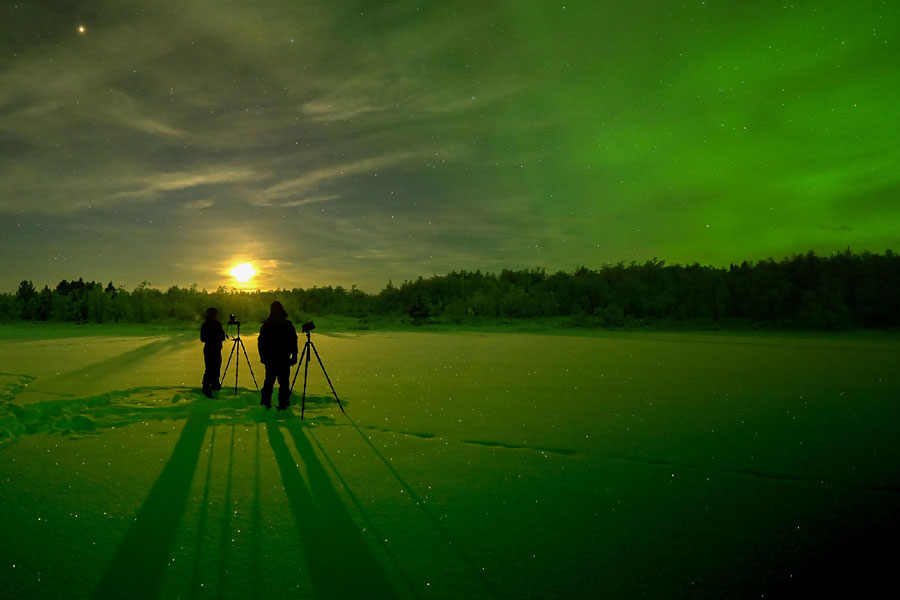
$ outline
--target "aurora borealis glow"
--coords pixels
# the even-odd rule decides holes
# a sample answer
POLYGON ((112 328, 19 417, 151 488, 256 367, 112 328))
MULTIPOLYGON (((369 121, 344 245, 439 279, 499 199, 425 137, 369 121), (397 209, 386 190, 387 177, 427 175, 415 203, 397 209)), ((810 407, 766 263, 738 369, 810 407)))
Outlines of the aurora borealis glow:
POLYGON ((262 288, 338 284, 376 291, 387 282, 456 270, 540 267, 556 270, 657 257, 672 262, 722 265, 795 253, 900 249, 897 94, 900 90, 900 5, 892 2, 394 2, 264 1, 255 3, 169 0, 130 3, 107 2, 6 2, 0 10, 0 247, 4 261, 0 290, 12 291, 23 278, 42 285, 77 276, 131 287, 147 279, 154 287, 229 285, 232 266, 252 260, 262 288))

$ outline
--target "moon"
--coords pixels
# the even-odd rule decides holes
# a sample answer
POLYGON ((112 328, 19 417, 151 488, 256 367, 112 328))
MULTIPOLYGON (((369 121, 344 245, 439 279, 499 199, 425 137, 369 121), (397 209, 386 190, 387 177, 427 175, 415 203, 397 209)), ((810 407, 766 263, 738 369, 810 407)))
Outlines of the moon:
POLYGON ((249 281, 256 273, 255 268, 249 263, 242 263, 233 268, 230 273, 238 282, 245 283, 249 281))

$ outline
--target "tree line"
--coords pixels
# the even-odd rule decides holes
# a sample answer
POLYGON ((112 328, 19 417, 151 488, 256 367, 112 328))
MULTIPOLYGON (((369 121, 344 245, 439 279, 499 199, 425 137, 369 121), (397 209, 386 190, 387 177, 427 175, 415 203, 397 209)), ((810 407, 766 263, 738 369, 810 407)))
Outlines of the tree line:
POLYGON ((419 324, 433 321, 464 324, 496 320, 566 318, 570 325, 594 327, 680 326, 699 327, 791 327, 821 329, 895 327, 900 324, 900 257, 891 251, 854 253, 847 251, 819 257, 814 252, 721 268, 698 265, 669 265, 660 260, 602 265, 599 269, 578 268, 573 272, 546 273, 544 269, 502 270, 499 274, 461 271, 408 281, 396 287, 391 281, 377 294, 366 293, 355 287, 333 286, 248 292, 220 287, 215 292, 174 286, 162 291, 144 283, 132 290, 92 281, 62 281, 54 288, 36 289, 31 281, 22 281, 15 294, 0 294, 0 321, 149 322, 165 321, 200 321, 207 306, 216 306, 224 316, 234 312, 240 319, 257 323, 267 316, 269 304, 277 298, 295 320, 324 314, 357 318, 384 317, 419 324))

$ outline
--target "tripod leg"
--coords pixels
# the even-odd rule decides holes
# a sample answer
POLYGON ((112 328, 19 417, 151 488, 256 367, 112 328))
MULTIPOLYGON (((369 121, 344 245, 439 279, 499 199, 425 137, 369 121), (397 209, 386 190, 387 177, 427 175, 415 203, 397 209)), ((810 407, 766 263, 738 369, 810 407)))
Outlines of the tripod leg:
POLYGON ((241 339, 240 343, 249 369, 257 391, 260 389, 255 379, 255 376, 253 372, 252 368, 245 346, 241 339))
POLYGON ((227 372, 234 354, 235 349, 235 345, 233 343, 232 349, 229 355, 229 357, 224 370, 221 377, 221 381, 219 382, 220 388, 222 383, 224 383, 227 372))
POLYGON ((291 383, 291 393, 293 390, 294 386, 297 377, 299 373, 300 368, 303 363, 304 357, 307 351, 307 345, 304 345, 303 351, 302 351, 297 364, 297 368, 295 374, 291 383))
MULTIPOLYGON (((235 360, 235 380, 234 395, 237 396, 238 385, 239 363, 239 352, 238 356, 235 360)), ((237 345, 241 342, 239 337, 235 342, 233 349, 237 347, 237 345)))
POLYGON ((342 412, 345 412, 341 402, 329 377, 323 363, 317 350, 312 342, 310 343, 315 354, 332 391, 342 412))
MULTIPOLYGON (((305 399, 307 386, 308 374, 308 364, 309 366, 311 352, 305 349, 306 351, 306 359, 304 365, 304 382, 302 398, 301 405, 301 421, 304 417, 305 407, 305 399)), ((312 346, 311 341, 307 341, 307 346, 312 346)))

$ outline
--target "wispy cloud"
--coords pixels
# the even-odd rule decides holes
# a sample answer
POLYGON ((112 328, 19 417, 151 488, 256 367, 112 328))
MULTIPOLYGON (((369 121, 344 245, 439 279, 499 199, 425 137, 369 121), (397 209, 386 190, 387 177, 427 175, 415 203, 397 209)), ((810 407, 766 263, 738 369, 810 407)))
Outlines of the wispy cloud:
POLYGON ((241 183, 259 180, 264 176, 250 169, 225 167, 217 170, 189 171, 155 174, 139 178, 132 183, 133 189, 120 192, 118 196, 123 198, 132 197, 144 198, 153 196, 161 193, 212 185, 241 183))
POLYGON ((305 103, 302 108, 303 112, 314 120, 323 122, 354 119, 352 118, 374 111, 376 108, 362 100, 339 100, 329 101, 322 99, 305 103))
POLYGON ((362 158, 309 171, 300 176, 280 181, 263 190, 252 202, 262 205, 292 205, 296 206, 312 202, 318 202, 335 199, 336 195, 321 195, 319 192, 321 188, 335 183, 341 179, 361 175, 377 176, 380 170, 396 167, 416 158, 420 158, 426 154, 410 152, 391 152, 382 155, 362 158))

